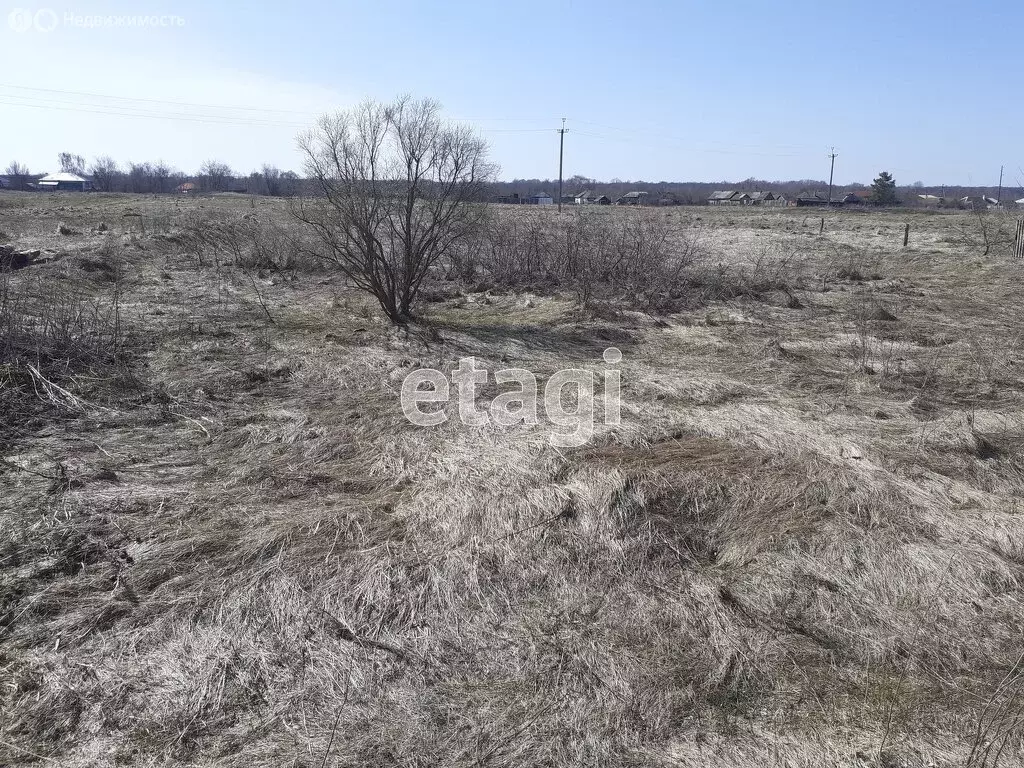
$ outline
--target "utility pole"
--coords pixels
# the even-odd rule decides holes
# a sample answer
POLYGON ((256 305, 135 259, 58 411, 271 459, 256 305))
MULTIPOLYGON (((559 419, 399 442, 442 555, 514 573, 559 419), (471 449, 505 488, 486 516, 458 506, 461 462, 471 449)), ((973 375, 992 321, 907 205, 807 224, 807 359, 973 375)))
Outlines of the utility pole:
POLYGON ((834 166, 835 159, 837 155, 834 150, 834 145, 831 149, 829 156, 831 160, 830 174, 828 198, 828 204, 831 205, 832 197, 834 166))
POLYGON ((1000 171, 998 192, 997 193, 997 206, 1001 201, 1001 193, 1003 176, 1004 166, 1001 166, 1000 171))
POLYGON ((558 205, 558 211, 560 214, 562 209, 563 185, 563 162, 564 140, 564 135, 567 130, 565 127, 566 118, 562 117, 562 127, 558 131, 560 135, 559 170, 558 205))

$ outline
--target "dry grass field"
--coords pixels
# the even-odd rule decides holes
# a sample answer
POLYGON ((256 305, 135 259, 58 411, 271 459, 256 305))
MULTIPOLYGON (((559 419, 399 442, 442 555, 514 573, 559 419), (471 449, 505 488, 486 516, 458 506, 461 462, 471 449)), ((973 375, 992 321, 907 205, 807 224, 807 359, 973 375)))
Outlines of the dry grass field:
POLYGON ((986 255, 975 244, 976 217, 961 213, 831 211, 779 210, 708 209, 608 210, 603 215, 667 217, 673 232, 702 241, 692 285, 719 285, 666 315, 600 303, 583 311, 565 292, 434 281, 417 326, 396 330, 335 272, 308 263, 273 270, 231 259, 199 260, 181 235, 197 222, 235 216, 292 227, 283 201, 226 196, 184 197, 0 194, 0 242, 42 251, 35 264, 0 279, 0 483, 0 766, 688 766, 965 766, 1023 766, 1024 668, 1024 269, 999 246, 986 255), (468 355, 490 370, 518 365, 544 377, 569 365, 603 372, 602 350, 622 350, 622 421, 577 450, 552 447, 548 427, 414 427, 403 418, 398 397, 404 375, 422 366, 450 370, 468 355))

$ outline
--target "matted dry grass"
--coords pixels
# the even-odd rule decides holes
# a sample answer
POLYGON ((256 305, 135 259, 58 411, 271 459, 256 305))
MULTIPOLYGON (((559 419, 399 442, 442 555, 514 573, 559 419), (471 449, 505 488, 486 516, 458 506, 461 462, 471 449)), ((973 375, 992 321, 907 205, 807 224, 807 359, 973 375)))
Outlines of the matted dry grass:
MULTIPOLYGON (((70 373, 64 384, 81 398, 76 410, 24 391, 44 412, 5 437, 0 504, 0 765, 621 766, 1017 765, 1024 763, 1021 741, 1024 552, 1020 268, 1000 253, 983 258, 943 239, 958 215, 913 217, 912 249, 900 249, 903 218, 884 213, 829 215, 824 233, 800 211, 670 211, 682 226, 701 221, 712 233, 713 260, 746 267, 749 281, 780 261, 797 302, 737 297, 659 319, 628 310, 582 314, 560 296, 462 295, 424 304, 425 326, 406 332, 389 329, 369 304, 330 273, 246 276, 231 268, 200 269, 165 237, 200 206, 247 212, 249 200, 14 195, 18 209, 0 208, 0 226, 24 246, 51 247, 61 258, 10 279, 47 279, 109 297, 112 286, 85 262, 110 238, 123 246, 122 310, 132 347, 130 381, 70 373), (489 369, 524 366, 544 377, 569 364, 602 370, 601 351, 612 344, 623 350, 623 422, 576 451, 553 448, 544 428, 413 428, 401 415, 397 394, 405 373, 424 365, 449 370, 470 354, 489 369), (160 221, 161 231, 126 231, 114 218, 127 207, 160 221), (56 218, 85 233, 68 246, 56 218)), ((284 215, 268 203, 256 215, 284 215)))

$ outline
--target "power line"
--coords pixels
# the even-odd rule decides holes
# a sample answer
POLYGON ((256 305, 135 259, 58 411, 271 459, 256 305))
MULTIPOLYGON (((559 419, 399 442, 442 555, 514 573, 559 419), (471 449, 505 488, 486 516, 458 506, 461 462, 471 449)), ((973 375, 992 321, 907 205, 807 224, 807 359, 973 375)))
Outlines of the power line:
POLYGON ((69 111, 77 111, 85 108, 108 111, 112 114, 175 118, 175 117, 194 119, 200 118, 221 121, 252 123, 268 123, 291 126, 305 125, 307 124, 277 118, 242 115, 208 114, 192 111, 172 111, 138 106, 72 101, 56 98, 47 98, 36 96, 24 96, 0 93, 0 98, 13 105, 33 105, 37 104, 56 105, 53 109, 63 109, 69 111))
MULTIPOLYGON (((649 135, 657 135, 687 144, 693 143, 691 139, 676 136, 666 135, 661 129, 644 131, 646 130, 638 128, 624 128, 582 120, 574 120, 578 123, 634 135, 638 133, 645 133, 649 135)), ((741 147, 757 149, 773 148, 786 149, 810 149, 805 145, 771 144, 745 144, 705 140, 701 143, 712 144, 721 144, 736 147, 741 147)))
POLYGON ((4 88, 58 94, 123 101, 152 103, 179 106, 229 110, 237 110, 284 114, 307 115, 313 115, 318 114, 304 111, 272 109, 252 107, 215 105, 173 101, 136 97, 126 97, 90 92, 32 87, 0 83, 0 88, 4 88))
MULTIPOLYGON (((0 104, 75 112, 156 119, 175 120, 231 125, 255 125, 302 128, 307 127, 308 123, 235 115, 209 115, 193 113, 171 112, 126 105, 85 103, 60 99, 13 95, 0 93, 0 104)), ((485 129, 480 132, 489 133, 548 133, 550 128, 503 128, 485 129)))
MULTIPOLYGON (((240 125, 261 127, 306 128, 310 123, 286 119, 282 116, 293 115, 309 118, 311 122, 319 113, 292 110, 242 106, 226 106, 140 97, 128 97, 66 89, 42 88, 0 83, 0 89, 11 89, 27 92, 23 95, 0 92, 0 104, 30 108, 114 116, 218 125, 240 125), (172 111, 166 107, 212 110, 212 114, 172 111), (54 94, 73 97, 79 101, 30 94, 54 94), (115 103, 92 102, 83 100, 104 100, 115 103)), ((613 136, 574 129, 578 135, 599 140, 627 143, 632 146, 645 146, 651 148, 671 148, 695 153, 766 157, 799 157, 801 154, 748 151, 772 146, 753 144, 728 144, 724 142, 702 142, 696 145, 690 140, 657 131, 619 127, 591 121, 577 120, 581 124, 599 127, 623 135, 613 136), (724 149, 701 146, 708 143, 732 147, 724 149), (643 140, 647 137, 656 137, 657 141, 643 140)), ((546 133, 550 128, 479 128, 482 134, 517 134, 546 133)), ((476 122, 533 122, 532 118, 480 118, 476 122)), ((564 159, 564 122, 560 134, 560 167, 564 159)), ((774 145, 780 148, 801 148, 796 145, 774 145)))
POLYGON ((15 101, 5 100, 16 97, 6 97, 0 96, 0 104, 11 106, 69 112, 78 112, 114 116, 202 123, 239 126, 272 127, 306 127, 306 124, 268 121, 255 119, 234 118, 209 116, 203 117, 190 116, 177 114, 134 112, 121 110, 105 109, 97 105, 55 106, 44 103, 25 103, 25 101, 15 101))
POLYGON ((536 129, 479 129, 485 133, 549 133, 551 129, 549 128, 540 128, 536 129))
POLYGON ((764 153, 703 148, 688 143, 670 143, 662 142, 658 143, 646 142, 642 140, 638 141, 635 136, 630 138, 609 136, 577 130, 574 131, 577 136, 582 136, 615 142, 626 143, 632 146, 638 146, 652 148, 668 148, 691 152, 706 154, 716 154, 742 156, 773 157, 801 157, 805 155, 790 153, 785 154, 773 153, 764 153))
MULTIPOLYGON (((34 96, 0 93, 0 97, 52 104, 66 104, 64 110, 116 116, 143 117, 215 124, 258 124, 285 127, 307 127, 308 123, 302 123, 276 118, 271 115, 295 115, 313 119, 321 113, 258 107, 218 105, 139 97, 129 97, 78 90, 33 87, 0 83, 0 89, 11 89, 33 93, 56 94, 88 99, 100 99, 119 103, 85 103, 34 96), (146 104, 214 110, 215 114, 198 115, 143 108, 141 104, 146 104), (248 117, 238 113, 263 113, 266 117, 248 117)), ((600 127, 634 137, 638 134, 655 135, 681 143, 687 150, 701 153, 795 158, 796 154, 760 153, 732 150, 696 147, 687 139, 667 135, 660 131, 645 131, 641 129, 628 129, 595 122, 579 120, 582 124, 600 127)), ((539 133, 551 130, 545 128, 481 128, 482 133, 539 133)), ((474 122, 534 122, 533 118, 478 118, 474 122)), ((580 135, 614 141, 623 141, 624 139, 579 131, 580 135)), ((7 105, 44 108, 35 103, 4 101, 7 105)), ((729 146, 740 148, 763 148, 769 145, 735 144, 729 146)), ((781 148, 801 148, 795 145, 775 145, 781 148)), ((652 146, 668 146, 663 141, 652 146)), ((635 140, 631 138, 628 143, 635 144, 635 140)), ((48 109, 60 109, 49 105, 48 109)))

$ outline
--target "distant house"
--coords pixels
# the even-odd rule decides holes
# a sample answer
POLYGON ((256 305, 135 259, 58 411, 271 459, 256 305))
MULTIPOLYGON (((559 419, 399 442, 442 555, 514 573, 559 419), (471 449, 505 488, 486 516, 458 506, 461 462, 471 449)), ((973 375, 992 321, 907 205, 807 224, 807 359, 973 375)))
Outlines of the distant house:
POLYGON ((524 202, 519 193, 513 193, 506 195, 497 195, 492 198, 491 202, 502 204, 520 204, 524 202))
MULTIPOLYGON (((768 205, 775 204, 776 199, 775 193, 763 191, 751 192, 727 190, 713 192, 706 201, 710 205, 768 205)), ((783 204, 786 204, 783 197, 783 204)))
POLYGON ((841 207, 846 203, 856 204, 865 200, 864 195, 869 193, 856 192, 854 193, 848 193, 842 196, 838 193, 834 194, 830 201, 828 197, 817 192, 811 192, 803 191, 797 197, 795 203, 798 207, 841 207))
POLYGON ((598 195, 590 190, 585 190, 571 196, 571 201, 577 205, 607 205, 611 204, 611 200, 605 195, 598 195))
POLYGON ((871 201, 871 190, 865 190, 846 193, 841 199, 843 204, 852 205, 862 205, 871 201))
POLYGON ((648 196, 648 193, 643 191, 633 191, 623 195, 615 201, 615 205, 644 205, 648 196))
POLYGON ((93 189, 92 182, 76 174, 61 172, 59 173, 49 174, 39 179, 36 184, 39 189, 46 191, 89 191, 93 189))
POLYGON ((552 205, 554 202, 553 198, 547 193, 538 193, 530 196, 530 203, 536 205, 552 205))
POLYGON ((828 206, 829 202, 827 198, 820 195, 816 192, 812 193, 807 192, 803 192, 796 198, 796 205, 799 207, 813 207, 828 206))
POLYGON ((749 194, 749 204, 753 205, 777 207, 786 206, 788 202, 784 195, 768 191, 757 191, 749 194))
POLYGON ((959 203, 961 207, 977 210, 999 206, 999 203, 996 199, 983 195, 978 197, 967 196, 959 199, 959 203))
POLYGON ((725 191, 715 191, 708 197, 707 201, 708 205, 716 205, 729 204, 730 201, 737 192, 730 190, 725 191))
POLYGON ((920 194, 916 196, 920 202, 925 205, 939 205, 944 202, 943 198, 932 194, 920 194))
POLYGON ((190 182, 186 182, 179 185, 176 189, 177 192, 183 194, 193 194, 196 190, 196 185, 190 182))

